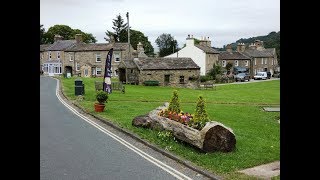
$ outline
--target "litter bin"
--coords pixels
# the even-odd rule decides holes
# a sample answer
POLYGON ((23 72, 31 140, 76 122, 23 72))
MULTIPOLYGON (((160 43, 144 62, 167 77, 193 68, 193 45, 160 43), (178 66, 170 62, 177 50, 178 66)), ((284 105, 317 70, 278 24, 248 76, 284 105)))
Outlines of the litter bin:
POLYGON ((75 81, 75 94, 76 96, 80 95, 84 95, 84 85, 82 81, 83 80, 78 79, 76 80, 75 81))

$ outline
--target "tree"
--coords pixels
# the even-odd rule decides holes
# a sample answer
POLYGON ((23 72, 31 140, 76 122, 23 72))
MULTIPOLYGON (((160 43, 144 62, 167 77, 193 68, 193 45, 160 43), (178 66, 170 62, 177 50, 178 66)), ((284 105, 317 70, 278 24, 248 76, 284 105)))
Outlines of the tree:
MULTIPOLYGON (((136 30, 130 29, 130 43, 134 49, 137 49, 137 45, 140 41, 143 45, 144 49, 146 55, 150 56, 154 56, 154 49, 147 37, 141 32, 136 30)), ((127 29, 123 29, 120 33, 119 40, 121 42, 128 42, 128 36, 127 29)))
POLYGON ((106 41, 110 41, 112 35, 117 43, 118 42, 120 41, 120 35, 121 31, 127 28, 127 23, 124 23, 124 19, 122 18, 120 14, 117 17, 116 15, 116 19, 113 19, 113 25, 112 30, 113 28, 114 32, 112 32, 108 30, 105 33, 107 37, 104 37, 104 38, 106 41))
POLYGON ((222 73, 222 66, 221 66, 218 64, 219 65, 213 64, 213 68, 209 71, 208 75, 212 77, 212 79, 216 79, 217 74, 218 75, 221 75, 222 73))
POLYGON ((45 35, 45 30, 42 24, 40 24, 40 44, 44 44, 45 42, 44 33, 45 35))
POLYGON ((82 30, 77 29, 73 29, 70 27, 66 25, 55 25, 51 27, 50 27, 47 32, 46 35, 47 38, 46 43, 53 43, 54 41, 54 36, 56 35, 60 35, 65 40, 75 39, 75 34, 82 34, 82 36, 83 42, 88 43, 94 43, 97 41, 90 32, 89 34, 81 31, 82 30))
POLYGON ((228 62, 226 65, 226 69, 229 75, 230 71, 230 70, 232 67, 233 66, 232 63, 228 62))
POLYGON ((178 44, 176 40, 170 35, 172 34, 167 34, 163 33, 156 39, 156 43, 159 48, 159 56, 162 57, 166 56, 178 51, 178 44))

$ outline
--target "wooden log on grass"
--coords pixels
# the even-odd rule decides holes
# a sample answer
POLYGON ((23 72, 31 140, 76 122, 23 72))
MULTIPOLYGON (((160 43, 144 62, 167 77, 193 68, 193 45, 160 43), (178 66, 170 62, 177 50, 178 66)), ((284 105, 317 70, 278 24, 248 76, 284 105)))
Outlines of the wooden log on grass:
POLYGON ((132 125, 142 127, 154 129, 167 130, 172 132, 175 137, 196 147, 206 152, 212 152, 216 151, 229 152, 235 150, 236 141, 235 136, 232 130, 221 123, 214 121, 208 122, 200 131, 173 120, 157 115, 161 110, 167 108, 167 104, 164 105, 150 112, 146 115, 140 116, 135 117, 132 122, 132 125))

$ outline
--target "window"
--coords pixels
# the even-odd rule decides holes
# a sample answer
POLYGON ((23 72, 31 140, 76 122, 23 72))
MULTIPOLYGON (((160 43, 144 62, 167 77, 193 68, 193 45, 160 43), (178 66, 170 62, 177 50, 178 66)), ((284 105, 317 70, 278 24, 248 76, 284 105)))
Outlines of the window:
POLYGON ((131 69, 131 73, 134 73, 134 71, 135 70, 131 69))
POLYGON ((249 65, 249 61, 247 59, 245 62, 245 66, 248 66, 249 65))
POLYGON ((226 61, 224 59, 222 62, 222 67, 226 67, 226 61))
POLYGON ((118 76, 118 69, 116 69, 114 74, 116 75, 114 76, 118 76))
POLYGON ((254 59, 254 65, 256 65, 256 59, 254 59))
POLYGON ((114 54, 115 62, 120 62, 120 54, 119 53, 116 53, 114 54))
POLYGON ((263 64, 264 58, 261 58, 261 64, 263 64))
POLYGON ((80 71, 80 65, 77 61, 76 64, 76 71, 80 71))
POLYGON ((96 68, 96 73, 97 75, 101 75, 101 68, 96 68))
POLYGON ((69 61, 73 61, 73 59, 74 59, 72 54, 69 54, 69 61))
POLYGON ((269 59, 265 58, 264 59, 264 64, 267 64, 267 60, 269 59))
POLYGON ((49 60, 51 60, 51 51, 49 51, 49 60))
POLYGON ((238 60, 235 60, 235 66, 239 66, 239 64, 238 60))
POLYGON ((100 54, 96 54, 96 62, 101 62, 101 55, 100 54))
POLYGON ((254 69, 254 74, 257 74, 257 69, 254 69))
POLYGON ((60 60, 60 51, 57 51, 57 59, 60 60))
POLYGON ((88 69, 86 69, 88 68, 84 69, 84 75, 87 76, 88 76, 88 69))
POLYGON ((272 61, 272 65, 274 65, 274 60, 272 59, 271 63, 272 61))
POLYGON ((184 83, 184 76, 180 76, 180 83, 184 83))
POLYGON ((47 73, 48 73, 48 64, 44 64, 43 67, 43 71, 47 73))

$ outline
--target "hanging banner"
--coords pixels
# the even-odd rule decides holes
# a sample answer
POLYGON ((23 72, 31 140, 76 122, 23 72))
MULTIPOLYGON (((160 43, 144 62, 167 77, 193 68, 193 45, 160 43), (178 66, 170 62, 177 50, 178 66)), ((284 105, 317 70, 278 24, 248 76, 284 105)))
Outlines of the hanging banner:
POLYGON ((111 63, 113 51, 113 48, 111 48, 108 53, 106 58, 104 79, 103 84, 103 90, 109 94, 112 92, 111 85, 111 63))

